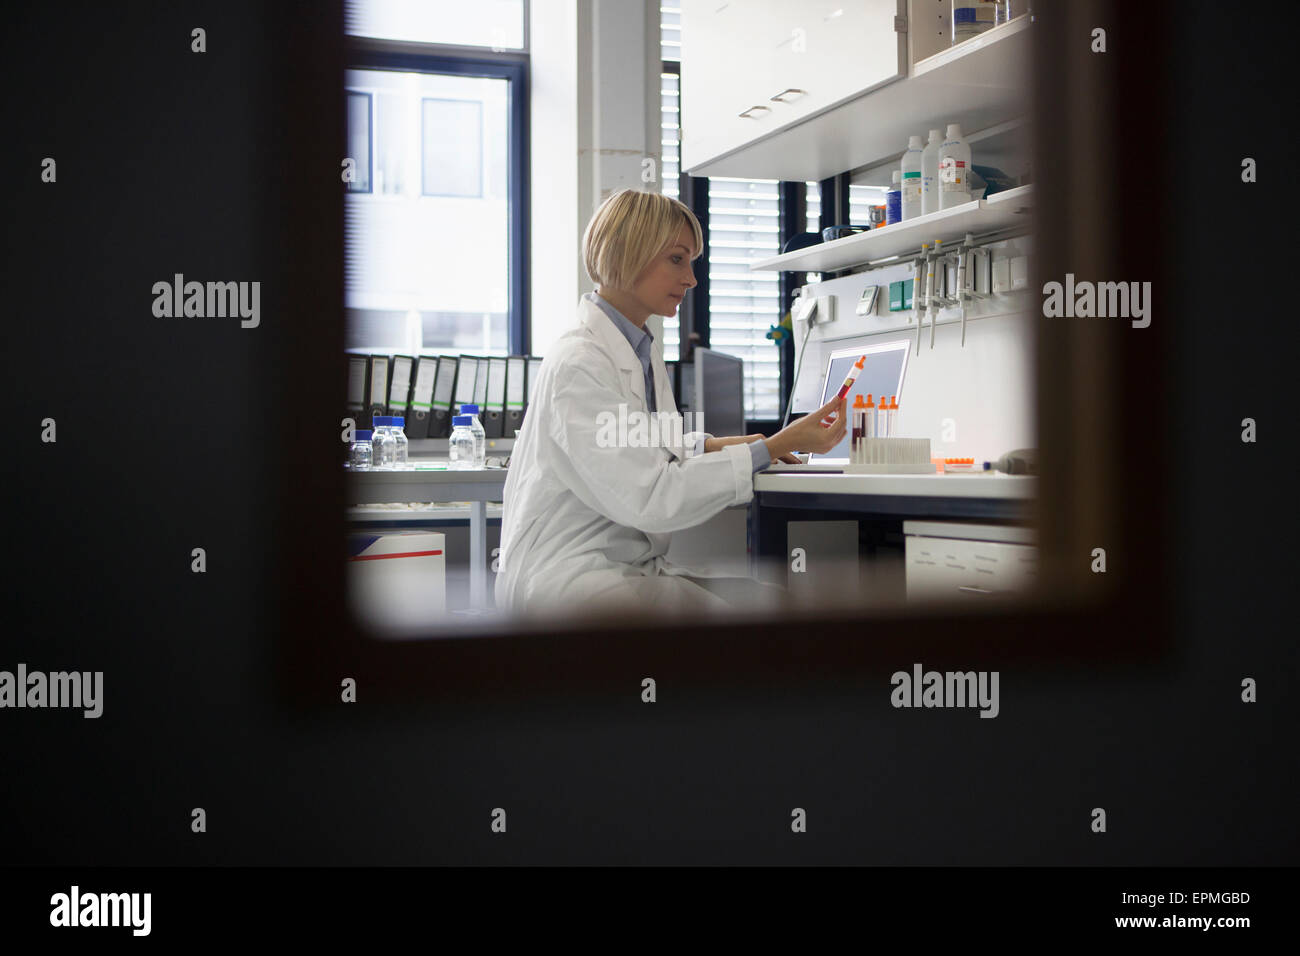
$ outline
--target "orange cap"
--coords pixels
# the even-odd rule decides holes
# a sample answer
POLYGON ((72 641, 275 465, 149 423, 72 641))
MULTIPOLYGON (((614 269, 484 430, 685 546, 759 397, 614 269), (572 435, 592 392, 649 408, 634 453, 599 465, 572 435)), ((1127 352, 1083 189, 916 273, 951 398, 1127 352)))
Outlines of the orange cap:
POLYGON ((863 397, 861 393, 860 393, 855 396, 855 401, 852 407, 855 409, 859 409, 866 408, 863 397))
POLYGON ((868 407, 874 407, 875 405, 871 393, 867 393, 866 403, 868 407))
POLYGON ((855 369, 861 370, 864 366, 865 358, 865 353, 857 361, 854 366, 855 369))

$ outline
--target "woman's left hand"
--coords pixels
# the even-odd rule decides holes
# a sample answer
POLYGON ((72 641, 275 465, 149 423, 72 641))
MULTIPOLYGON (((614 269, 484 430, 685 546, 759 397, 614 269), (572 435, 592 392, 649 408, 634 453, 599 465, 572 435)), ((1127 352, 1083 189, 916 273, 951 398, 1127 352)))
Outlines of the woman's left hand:
MULTIPOLYGON (((716 451, 731 444, 742 443, 751 443, 755 441, 763 440, 766 436, 757 433, 743 436, 731 436, 719 438, 711 438, 706 440, 705 447, 705 452, 716 451)), ((786 454, 771 460, 775 463, 780 462, 796 464, 804 462, 798 456, 791 454, 786 454)))

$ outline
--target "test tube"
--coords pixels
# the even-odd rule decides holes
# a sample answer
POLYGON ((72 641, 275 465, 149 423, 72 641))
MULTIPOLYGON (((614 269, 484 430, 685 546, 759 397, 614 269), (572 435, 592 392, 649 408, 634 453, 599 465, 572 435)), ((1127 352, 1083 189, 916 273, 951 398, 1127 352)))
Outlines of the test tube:
POLYGON ((852 428, 851 461, 858 462, 863 441, 866 435, 867 427, 867 405, 863 402, 863 397, 860 393, 855 396, 855 401, 852 407, 852 428))
POLYGON ((897 433, 897 415, 899 406, 896 399, 896 395, 891 395, 887 415, 887 426, 888 434, 895 437, 897 433))
MULTIPOLYGON (((865 354, 863 354, 851 368, 846 376, 842 385, 836 395, 836 400, 845 398, 863 367, 865 362, 865 354)), ((834 420, 830 415, 823 422, 823 424, 828 424, 834 420)))

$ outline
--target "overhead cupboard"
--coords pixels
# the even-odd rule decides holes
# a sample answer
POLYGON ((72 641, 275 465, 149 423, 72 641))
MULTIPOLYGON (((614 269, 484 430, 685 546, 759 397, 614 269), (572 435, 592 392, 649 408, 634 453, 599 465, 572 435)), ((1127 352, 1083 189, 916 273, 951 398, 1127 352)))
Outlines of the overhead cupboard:
POLYGON ((812 181, 887 162, 899 156, 911 135, 958 121, 973 144, 1021 120, 1027 112, 1030 16, 1010 4, 1011 18, 970 39, 953 44, 951 0, 682 0, 682 166, 690 175, 812 181))

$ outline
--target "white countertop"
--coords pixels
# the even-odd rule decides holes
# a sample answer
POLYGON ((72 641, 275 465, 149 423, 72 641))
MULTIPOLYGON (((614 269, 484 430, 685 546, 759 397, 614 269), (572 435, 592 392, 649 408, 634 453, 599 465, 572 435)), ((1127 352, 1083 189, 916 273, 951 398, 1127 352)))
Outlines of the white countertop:
POLYGON ((1001 499, 1031 499, 1037 496, 1037 478, 1033 476, 1008 475, 995 473, 895 475, 809 473, 760 474, 755 477, 755 492, 782 492, 828 494, 1001 499))

